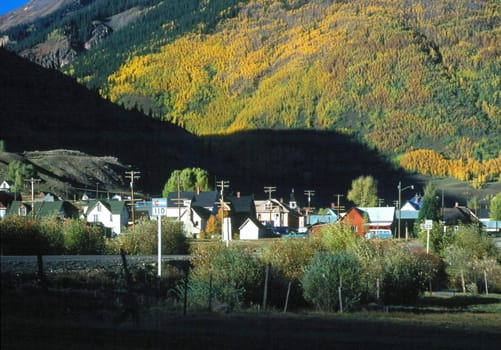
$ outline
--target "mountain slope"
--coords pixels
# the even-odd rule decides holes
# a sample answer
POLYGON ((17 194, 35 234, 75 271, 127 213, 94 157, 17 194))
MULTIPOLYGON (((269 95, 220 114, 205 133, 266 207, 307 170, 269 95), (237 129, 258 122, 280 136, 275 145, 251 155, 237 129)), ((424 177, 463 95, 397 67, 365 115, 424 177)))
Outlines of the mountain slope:
POLYGON ((196 134, 225 133, 251 129, 286 129, 290 128, 332 130, 350 135, 392 157, 417 148, 434 148, 449 158, 472 157, 480 159, 497 157, 501 143, 495 136, 501 133, 501 101, 499 95, 501 68, 501 3, 484 0, 433 1, 423 0, 376 1, 372 0, 339 1, 267 0, 172 1, 138 0, 120 1, 92 0, 79 3, 87 5, 18 42, 12 49, 21 51, 27 39, 61 36, 71 41, 79 56, 64 68, 65 72, 111 100, 130 108, 136 108, 156 118, 177 124, 196 134), (123 13, 134 8, 142 10, 140 17, 105 37, 88 51, 80 48, 92 38, 96 23, 105 24, 118 13, 123 13))
MULTIPOLYGON (((370 174, 379 179, 381 196, 387 196, 389 203, 393 195, 396 179, 404 179, 404 174, 397 171, 374 151, 368 149, 345 136, 334 132, 324 132, 301 130, 280 131, 258 130, 222 136, 196 137, 173 125, 147 118, 139 113, 124 110, 98 97, 59 72, 42 68, 0 48, 0 65, 10 69, 0 70, 0 97, 0 115, 2 122, 0 136, 8 152, 41 151, 56 149, 78 150, 94 156, 112 156, 142 173, 137 188, 147 193, 159 194, 170 173, 175 169, 196 166, 209 170, 215 181, 222 179, 230 181, 231 189, 245 193, 263 194, 264 186, 273 185, 277 187, 277 197, 287 197, 293 187, 300 201, 304 188, 318 191, 315 201, 324 205, 332 200, 331 193, 345 193, 354 177, 370 174)), ((44 166, 50 159, 36 161, 40 168, 63 178, 58 169, 44 166)), ((77 162, 65 162, 69 174, 76 170, 83 171, 77 162)), ((87 184, 80 182, 73 186, 92 185, 93 180, 87 184)), ((73 191, 61 185, 59 190, 73 191)), ((89 179, 96 179, 96 174, 89 174, 89 179)), ((41 158, 46 153, 33 153, 41 158)), ((102 184, 101 189, 109 186, 102 184)))
POLYGON ((196 161, 196 152, 192 151, 197 147, 197 139, 180 128, 167 123, 152 120, 137 112, 127 111, 99 97, 60 72, 45 69, 0 48, 0 66, 9 68, 0 70, 0 97, 0 115, 2 123, 0 130, 0 140, 4 140, 7 151, 16 152, 57 149, 61 148, 78 150, 95 156, 119 156, 121 162, 145 170, 143 182, 146 188, 155 188, 169 173, 169 169, 186 166, 196 161), (169 163, 164 174, 157 172, 157 165, 159 169, 169 163))

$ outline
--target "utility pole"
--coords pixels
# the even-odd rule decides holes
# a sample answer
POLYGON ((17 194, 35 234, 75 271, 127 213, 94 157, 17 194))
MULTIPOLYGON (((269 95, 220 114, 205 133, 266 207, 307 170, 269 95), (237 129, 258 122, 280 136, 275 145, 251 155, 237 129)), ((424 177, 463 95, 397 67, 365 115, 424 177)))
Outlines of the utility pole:
POLYGON ((338 221, 340 218, 340 208, 341 210, 340 202, 340 198, 345 196, 342 194, 335 194, 333 195, 337 197, 337 202, 336 207, 337 211, 338 221))
POLYGON ((221 201, 220 199, 221 217, 221 230, 222 237, 225 242, 227 247, 229 246, 229 241, 231 238, 230 234, 229 229, 227 231, 225 235, 224 224, 224 210, 226 202, 224 202, 224 189, 229 187, 229 181, 225 180, 221 180, 216 182, 217 185, 220 189, 221 201))
POLYGON ((131 195, 132 207, 131 211, 132 217, 132 224, 134 229, 135 227, 135 211, 134 192, 134 180, 139 179, 140 177, 140 172, 131 170, 132 171, 126 171, 125 173, 125 177, 130 180, 131 195))
POLYGON ((37 183, 41 181, 41 179, 36 179, 32 177, 29 179, 24 181, 30 182, 31 184, 31 202, 32 206, 31 210, 33 218, 35 217, 34 199, 34 185, 35 181, 37 183))
POLYGON ((265 186, 264 188, 264 192, 268 194, 269 207, 270 213, 270 223, 272 223, 273 222, 272 217, 273 206, 271 201, 272 199, 272 193, 276 191, 276 186, 265 186))
POLYGON ((307 215, 308 215, 311 208, 311 197, 315 195, 315 191, 313 190, 305 190, 304 193, 308 198, 308 202, 307 215))
POLYGON ((401 201, 401 192, 406 190, 407 189, 414 189, 414 186, 412 185, 402 188, 401 182, 400 180, 397 187, 398 191, 398 234, 398 238, 402 237, 401 236, 401 206, 402 208, 401 201))

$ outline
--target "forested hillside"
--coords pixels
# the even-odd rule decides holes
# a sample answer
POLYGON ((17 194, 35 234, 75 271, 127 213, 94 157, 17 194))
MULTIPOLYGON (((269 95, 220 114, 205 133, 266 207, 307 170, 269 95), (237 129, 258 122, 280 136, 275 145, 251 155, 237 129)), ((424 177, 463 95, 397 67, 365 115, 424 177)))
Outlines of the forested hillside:
MULTIPOLYGON (((62 70, 110 100, 129 108, 136 108, 155 118, 172 122, 198 135, 224 134, 251 129, 309 129, 335 131, 349 136, 401 162, 402 166, 417 172, 452 176, 465 180, 473 180, 476 187, 498 178, 501 170, 501 3, 496 0, 385 0, 321 1, 292 0, 140 1, 89 0, 80 3, 92 3, 35 31, 39 38, 54 32, 70 36, 77 47, 92 35, 92 20, 102 20, 127 9, 136 8, 142 13, 137 19, 115 31, 90 50, 80 50, 79 56, 62 70), (434 152, 439 156, 431 159, 428 152, 434 152)), ((35 43, 33 34, 11 47, 19 51, 35 43)), ((9 35, 21 38, 22 27, 9 35)))

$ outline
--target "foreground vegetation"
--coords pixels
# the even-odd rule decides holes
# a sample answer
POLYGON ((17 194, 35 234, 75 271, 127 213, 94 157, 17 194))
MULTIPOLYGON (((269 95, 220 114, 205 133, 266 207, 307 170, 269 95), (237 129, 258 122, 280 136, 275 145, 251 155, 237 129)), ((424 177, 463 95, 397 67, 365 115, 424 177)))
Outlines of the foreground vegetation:
MULTIPOLYGON (((304 239, 285 239, 253 242, 233 241, 229 247, 218 241, 191 242, 192 261, 164 262, 161 278, 157 276, 157 265, 150 263, 131 264, 124 253, 121 266, 82 269, 74 266, 48 270, 39 269, 38 273, 1 271, 1 297, 2 347, 22 349, 61 348, 71 344, 72 348, 88 348, 90 338, 95 340, 94 348, 166 348, 220 348, 222 339, 229 348, 253 349, 257 348, 318 349, 336 345, 370 348, 449 349, 496 349, 501 335, 501 269, 499 252, 471 226, 460 227, 456 235, 444 239, 441 245, 432 245, 432 253, 427 254, 412 241, 365 241, 345 227, 332 224, 319 235, 304 239), (444 287, 458 292, 437 292, 444 287), (461 283, 469 286, 463 293, 461 283), (489 286, 485 290, 485 276, 489 286)), ((139 254, 150 254, 156 238, 154 223, 143 223, 116 241, 104 239, 104 245, 139 254)), ((34 223, 23 220, 17 234, 28 242, 35 239, 34 223)), ((10 246, 6 232, 14 227, 12 221, 0 221, 0 236, 3 249, 10 246)), ((167 238, 174 253, 186 248, 184 240, 167 238)), ((76 221, 66 224, 73 230, 61 232, 63 236, 73 233, 82 224, 76 221)), ((174 237, 177 226, 173 225, 168 234, 174 237)), ((85 230, 79 239, 89 234, 85 230)))
MULTIPOLYGON (((188 280, 184 274, 172 280, 172 290, 157 293, 169 293, 179 299, 185 298, 190 307, 205 309, 222 303, 233 309, 277 308, 298 310, 311 307, 322 312, 357 310, 368 305, 415 304, 425 292, 448 288, 466 293, 501 293, 501 272, 500 255, 490 239, 473 226, 461 226, 458 230, 446 233, 430 232, 430 253, 417 246, 400 241, 366 240, 353 233, 348 225, 338 224, 329 225, 318 234, 307 239, 282 239, 253 244, 237 241, 228 247, 218 240, 189 244, 183 233, 181 223, 165 219, 163 227, 163 254, 192 254, 188 280)), ((78 220, 44 220, 34 221, 16 217, 9 217, 0 222, 0 236, 3 254, 11 255, 56 254, 116 254, 120 253, 148 255, 157 253, 157 227, 155 221, 145 220, 128 229, 117 238, 106 238, 100 226, 91 226, 78 220)), ((161 284, 161 279, 153 275, 146 279, 161 284)), ((155 269, 150 266, 149 274, 155 269)))

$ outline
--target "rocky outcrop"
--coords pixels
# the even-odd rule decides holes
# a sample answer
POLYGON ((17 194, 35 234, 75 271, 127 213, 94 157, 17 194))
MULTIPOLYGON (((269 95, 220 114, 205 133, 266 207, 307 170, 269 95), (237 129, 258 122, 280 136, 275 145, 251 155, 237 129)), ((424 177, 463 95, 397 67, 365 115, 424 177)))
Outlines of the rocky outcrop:
POLYGON ((112 32, 111 28, 107 26, 103 23, 98 21, 94 21, 93 23, 94 27, 91 38, 86 42, 85 41, 84 48, 87 50, 89 50, 96 46, 101 40, 107 36, 112 32))
POLYGON ((20 53, 20 56, 24 57, 46 68, 58 69, 70 63, 77 56, 77 52, 72 48, 68 39, 65 38, 61 40, 49 40, 37 45, 32 48, 25 50, 20 53))

